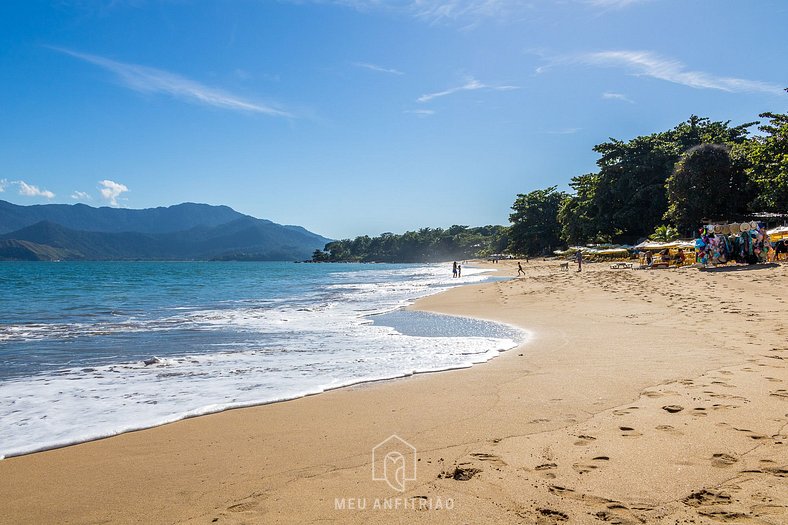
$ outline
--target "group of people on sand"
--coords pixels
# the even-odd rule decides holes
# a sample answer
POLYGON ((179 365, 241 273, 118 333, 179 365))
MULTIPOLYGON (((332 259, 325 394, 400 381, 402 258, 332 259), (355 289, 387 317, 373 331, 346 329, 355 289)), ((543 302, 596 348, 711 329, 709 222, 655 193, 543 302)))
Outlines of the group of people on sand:
POLYGON ((462 265, 455 261, 453 263, 453 278, 458 278, 462 276, 462 265))

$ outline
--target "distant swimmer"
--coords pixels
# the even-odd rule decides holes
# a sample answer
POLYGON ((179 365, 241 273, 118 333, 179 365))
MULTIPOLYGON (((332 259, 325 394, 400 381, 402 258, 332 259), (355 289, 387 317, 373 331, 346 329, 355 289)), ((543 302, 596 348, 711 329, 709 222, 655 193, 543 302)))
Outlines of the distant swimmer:
POLYGON ((525 275, 525 273, 522 267, 521 262, 518 262, 518 277, 522 274, 524 277, 525 275))

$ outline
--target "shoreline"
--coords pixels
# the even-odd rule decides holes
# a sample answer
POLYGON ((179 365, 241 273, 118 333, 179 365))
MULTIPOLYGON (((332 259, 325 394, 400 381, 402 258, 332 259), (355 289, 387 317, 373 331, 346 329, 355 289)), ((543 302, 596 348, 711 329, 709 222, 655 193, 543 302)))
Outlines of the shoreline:
MULTIPOLYGON (((203 523, 292 522, 382 523, 401 520, 429 523, 486 522, 591 523, 605 521, 672 523, 683 518, 711 524, 717 518, 736 515, 760 523, 780 523, 788 514, 784 476, 787 471, 788 377, 782 357, 788 358, 786 304, 779 292, 788 280, 788 265, 750 272, 699 275, 688 270, 661 272, 612 271, 604 265, 584 265, 584 273, 559 272, 556 263, 530 262, 525 278, 456 288, 418 300, 415 308, 524 326, 533 332, 529 341, 478 366, 350 386, 284 402, 220 412, 92 442, 0 461, 0 508, 9 523, 76 521, 203 523), (401 493, 371 478, 371 448, 394 433, 418 449, 418 477, 401 493), (335 509, 336 498, 369 501, 396 497, 453 500, 451 510, 335 509)), ((511 273, 512 264, 498 264, 511 273)))
MULTIPOLYGON (((161 422, 139 425, 141 426, 129 425, 120 430, 112 430, 92 437, 82 438, 45 445, 21 452, 12 452, 5 455, 0 454, 0 461, 7 459, 21 457, 104 440, 125 434, 144 431, 163 426, 175 424, 181 421, 230 411, 264 406, 277 403, 283 403, 326 393, 346 388, 399 380, 418 375, 452 371, 465 369, 485 363, 512 349, 519 347, 527 342, 529 332, 514 325, 488 320, 483 320, 508 326, 522 334, 523 338, 521 342, 513 341, 514 346, 496 350, 496 354, 484 360, 474 361, 442 368, 412 370, 385 377, 376 377, 348 380, 332 386, 325 387, 318 391, 309 391, 289 397, 267 400, 258 400, 228 403, 220 408, 210 409, 206 407, 190 410, 182 414, 173 414, 161 422)), ((430 292, 404 306, 400 306, 385 312, 369 314, 361 317, 374 321, 377 316, 389 314, 400 311, 409 311, 418 312, 422 311, 413 307, 415 303, 423 298, 444 293, 448 290, 458 287, 485 283, 473 282, 462 284, 458 282, 447 288, 430 292)), ((482 271, 494 276, 494 267, 482 271)), ((115 364, 115 366, 138 364, 135 362, 115 364)), ((450 316, 468 319, 474 319, 467 316, 450 316)), ((437 313, 424 311, 424 313, 437 313)), ((484 267, 475 266, 480 269, 484 267)))

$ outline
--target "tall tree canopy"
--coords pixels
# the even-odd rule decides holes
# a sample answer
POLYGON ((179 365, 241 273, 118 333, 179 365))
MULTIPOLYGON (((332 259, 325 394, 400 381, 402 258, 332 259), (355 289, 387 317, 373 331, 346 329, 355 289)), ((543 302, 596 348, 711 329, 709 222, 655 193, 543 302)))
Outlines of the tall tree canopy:
POLYGON ((578 245, 590 242, 606 242, 610 239, 600 238, 599 232, 603 229, 599 223, 600 212, 595 199, 596 190, 599 185, 599 174, 590 173, 584 175, 573 177, 569 185, 575 192, 574 196, 565 198, 559 207, 557 218, 561 228, 560 237, 571 245, 578 245))
POLYGON ((734 149, 734 156, 745 163, 747 174, 756 187, 757 193, 751 207, 756 211, 765 211, 781 213, 788 213, 788 114, 763 113, 759 116, 770 120, 767 124, 759 126, 762 136, 756 136, 734 149))
POLYGON ((732 161, 729 147, 724 145, 702 144, 683 153, 673 173, 667 180, 667 197, 669 205, 665 216, 682 231, 692 230, 700 224, 704 218, 715 220, 733 220, 746 212, 746 207, 751 198, 747 180, 743 169, 732 161))
POLYGON ((563 239, 569 242, 599 240, 633 242, 650 234, 661 223, 668 208, 668 200, 665 186, 682 154, 693 147, 708 143, 730 145, 743 143, 747 137, 747 130, 753 123, 732 127, 726 123, 693 116, 669 131, 637 137, 626 142, 613 139, 592 148, 602 156, 597 162, 600 172, 573 179, 571 185, 576 192, 562 207, 560 217, 563 239))
POLYGON ((567 194, 557 191, 556 185, 546 189, 533 191, 527 194, 519 194, 512 207, 513 212, 510 216, 511 227, 509 232, 510 240, 509 249, 515 253, 534 255, 548 252, 560 245, 560 226, 557 219, 559 208, 567 194))

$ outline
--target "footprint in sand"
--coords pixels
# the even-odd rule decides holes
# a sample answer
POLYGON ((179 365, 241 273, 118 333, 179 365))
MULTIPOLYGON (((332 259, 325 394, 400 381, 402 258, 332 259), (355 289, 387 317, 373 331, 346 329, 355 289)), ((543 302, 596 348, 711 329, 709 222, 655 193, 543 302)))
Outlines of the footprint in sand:
POLYGON ((596 440, 596 438, 592 436, 588 435, 578 435, 578 440, 574 442, 574 445, 579 446, 585 446, 596 440))
POLYGON ((725 410, 729 409, 738 408, 738 406, 736 405, 720 404, 713 404, 711 408, 713 410, 725 410))
POLYGON ((467 481, 471 479, 476 475, 482 472, 481 469, 465 466, 468 463, 463 463, 450 470, 441 472, 438 477, 439 478, 453 479, 459 481, 467 481))
MULTIPOLYGON (((745 429, 734 427, 730 427, 735 431, 747 433, 750 438, 754 440, 762 440, 769 439, 768 436, 762 435, 754 432, 749 429, 745 429)), ((718 423, 718 426, 730 426, 725 423, 718 423)))
POLYGON ((508 464, 499 457, 499 456, 491 454, 485 453, 471 453, 470 455, 475 458, 482 461, 487 462, 493 465, 498 466, 505 466, 508 464))
POLYGON ((626 409, 617 409, 612 411, 613 414, 619 416, 627 415, 631 413, 635 410, 639 409, 639 407, 635 406, 631 407, 627 407, 626 409))
POLYGON ((643 435, 639 432, 634 429, 635 428, 625 426, 620 426, 619 429, 622 433, 621 434, 622 437, 638 437, 643 435))
POLYGON ((723 505, 730 504, 732 498, 727 493, 702 489, 687 496, 683 501, 687 505, 691 507, 698 507, 714 505, 723 505))
POLYGON ((671 434, 676 436, 680 436, 684 434, 671 425, 659 425, 654 428, 657 430, 663 431, 671 434))
POLYGON ((642 395, 646 397, 653 398, 663 397, 664 395, 663 393, 655 391, 645 391, 641 393, 643 394, 642 395))
POLYGON ((685 408, 679 405, 667 405, 662 407, 662 409, 670 413, 677 413, 683 410, 685 408))
POLYGON ((732 465, 738 461, 738 458, 732 455, 723 453, 717 453, 712 455, 712 464, 714 467, 723 468, 728 467, 732 465))
POLYGON ((770 395, 785 399, 788 399, 788 390, 782 389, 781 389, 770 392, 770 395))
POLYGON ((634 514, 624 505, 617 503, 611 503, 606 506, 606 510, 598 511, 592 515, 601 521, 612 523, 616 525, 638 525, 643 523, 643 520, 639 518, 634 514))
POLYGON ((550 525, 562 522, 565 522, 569 520, 568 514, 557 510, 546 508, 538 508, 537 511, 538 514, 536 522, 537 525, 550 525))

